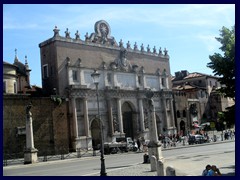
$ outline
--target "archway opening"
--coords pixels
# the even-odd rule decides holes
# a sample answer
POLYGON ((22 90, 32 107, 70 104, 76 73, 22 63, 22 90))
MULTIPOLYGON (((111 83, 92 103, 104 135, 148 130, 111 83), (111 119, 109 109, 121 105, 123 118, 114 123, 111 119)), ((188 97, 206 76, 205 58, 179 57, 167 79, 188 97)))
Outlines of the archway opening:
POLYGON ((181 135, 185 135, 185 122, 182 120, 180 123, 180 133, 181 135))
POLYGON ((125 102, 122 106, 122 110, 123 126, 123 130, 125 134, 125 137, 131 137, 134 141, 134 130, 133 126, 134 128, 133 121, 133 110, 131 106, 128 102, 125 102))

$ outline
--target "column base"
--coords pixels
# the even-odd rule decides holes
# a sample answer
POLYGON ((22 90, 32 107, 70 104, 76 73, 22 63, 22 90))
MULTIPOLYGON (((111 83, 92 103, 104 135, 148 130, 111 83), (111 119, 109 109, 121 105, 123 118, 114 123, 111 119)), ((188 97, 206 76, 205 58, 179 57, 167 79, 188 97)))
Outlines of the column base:
POLYGON ((92 149, 92 137, 83 136, 79 136, 81 137, 76 138, 76 149, 80 148, 81 149, 85 149, 89 150, 92 149))
POLYGON ((34 148, 30 149, 25 150, 24 155, 24 164, 30 164, 38 162, 38 158, 37 154, 38 150, 34 148))
POLYGON ((164 160, 162 154, 162 145, 159 141, 155 142, 156 141, 150 141, 148 145, 148 152, 150 159, 153 154, 155 156, 157 161, 160 160, 163 162, 164 162, 164 160))

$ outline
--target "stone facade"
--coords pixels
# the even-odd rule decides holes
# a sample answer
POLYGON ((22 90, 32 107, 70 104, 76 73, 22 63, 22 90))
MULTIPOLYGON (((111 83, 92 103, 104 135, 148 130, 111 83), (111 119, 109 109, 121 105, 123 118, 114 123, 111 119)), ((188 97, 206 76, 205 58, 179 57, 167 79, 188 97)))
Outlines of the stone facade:
POLYGON ((6 62, 3 62, 3 93, 14 94, 18 93, 17 92, 17 68, 16 66, 6 62))
POLYGON ((149 45, 145 51, 143 45, 139 51, 136 44, 132 48, 129 41, 125 48, 121 39, 119 45, 111 35, 111 30, 109 25, 106 21, 102 20, 95 23, 95 32, 88 36, 88 32, 85 36, 85 40, 81 40, 78 30, 75 35, 75 38, 71 37, 68 28, 65 32, 65 36, 60 36, 59 29, 55 27, 53 37, 39 44, 41 57, 43 91, 51 95, 54 88, 57 94, 65 97, 69 100, 67 104, 69 113, 70 128, 73 148, 91 148, 99 144, 99 122, 97 118, 97 107, 96 88, 91 78, 94 69, 97 69, 100 74, 99 93, 100 119, 104 126, 104 138, 105 142, 111 142, 116 140, 121 137, 131 137, 135 139, 142 136, 148 139, 148 109, 145 94, 149 88, 155 93, 153 99, 155 104, 158 133, 172 134, 176 132, 173 119, 173 101, 172 97, 169 58, 166 48, 162 54, 161 47, 157 53, 155 46, 151 52, 149 45))
POLYGON ((217 122, 217 112, 225 111, 227 107, 232 106, 235 102, 229 98, 225 98, 216 93, 216 89, 220 88, 221 84, 218 81, 217 77, 200 73, 190 73, 185 70, 181 71, 175 73, 175 77, 172 80, 173 88, 172 88, 174 96, 175 108, 175 115, 176 125, 178 132, 185 135, 193 129, 197 128, 200 124, 208 122, 217 122))
POLYGON ((35 92, 37 87, 35 88, 31 87, 30 82, 30 74, 31 70, 28 65, 27 56, 25 56, 25 64, 21 63, 17 56, 17 49, 15 49, 15 55, 14 62, 15 63, 11 64, 7 62, 3 62, 3 93, 8 94, 18 94, 16 93, 22 94, 26 94, 30 92, 35 92))

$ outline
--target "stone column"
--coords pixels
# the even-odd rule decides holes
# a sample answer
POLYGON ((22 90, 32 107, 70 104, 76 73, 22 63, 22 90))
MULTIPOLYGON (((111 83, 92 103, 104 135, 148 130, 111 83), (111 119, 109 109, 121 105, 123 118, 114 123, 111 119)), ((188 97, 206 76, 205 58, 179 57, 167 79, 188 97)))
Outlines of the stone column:
POLYGON ((35 163, 38 161, 37 153, 38 151, 39 150, 35 149, 34 144, 33 130, 32 125, 32 113, 30 111, 32 104, 30 103, 26 108, 26 148, 24 154, 24 164, 28 164, 35 163))
POLYGON ((73 119, 73 137, 74 135, 76 139, 78 136, 78 128, 77 117, 76 102, 76 98, 74 97, 72 97, 71 102, 72 100, 72 105, 73 119))
MULTIPOLYGON (((155 156, 157 161, 159 160, 163 162, 163 158, 161 148, 161 143, 158 139, 157 129, 156 120, 155 110, 153 98, 154 94, 151 90, 146 93, 146 97, 148 98, 149 118, 149 137, 150 141, 148 145, 149 158, 150 157, 155 156)), ((156 161, 150 159, 151 167, 151 171, 156 171, 156 169, 152 167, 156 167, 156 161)))
POLYGON ((141 97, 139 100, 139 106, 140 120, 140 125, 142 133, 144 130, 145 132, 144 118, 143 103, 141 97))
POLYGON ((159 76, 159 83, 160 87, 159 85, 160 91, 162 88, 162 78, 163 77, 159 76))
MULTIPOLYGON (((166 99, 167 98, 163 97, 163 104, 164 112, 166 127, 168 130, 169 126, 169 122, 167 118, 167 114, 166 103, 166 99)), ((165 96, 164 94, 163 96, 165 96)))
POLYGON ((166 88, 169 89, 169 84, 168 77, 166 77, 165 80, 166 84, 166 88))
POLYGON ((123 130, 123 126, 122 113, 121 104, 121 100, 119 97, 117 100, 118 117, 119 123, 119 130, 121 134, 124 133, 123 130))
POLYGON ((172 125, 170 126, 175 127, 174 118, 173 104, 173 100, 171 97, 170 101, 170 105, 171 119, 171 123, 172 125))
POLYGON ((114 134, 113 118, 112 111, 112 103, 110 98, 107 99, 108 109, 109 123, 110 131, 111 135, 114 134))
POLYGON ((83 100, 84 106, 83 104, 84 111, 84 115, 85 129, 85 135, 88 137, 90 137, 89 130, 89 126, 88 111, 88 105, 87 98, 84 98, 83 100))

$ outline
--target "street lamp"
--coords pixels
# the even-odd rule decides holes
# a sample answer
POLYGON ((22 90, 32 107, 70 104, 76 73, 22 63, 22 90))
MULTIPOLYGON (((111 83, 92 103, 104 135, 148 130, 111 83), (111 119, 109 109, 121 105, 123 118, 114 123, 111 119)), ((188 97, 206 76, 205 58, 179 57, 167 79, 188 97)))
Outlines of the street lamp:
POLYGON ((98 116, 100 128, 101 138, 101 159, 100 157, 101 163, 101 167, 100 176, 105 176, 107 175, 105 167, 104 150, 103 129, 103 125, 100 120, 99 102, 99 97, 98 99, 99 94, 98 91, 98 87, 100 75, 97 71, 96 68, 93 73, 91 75, 93 82, 96 86, 97 103, 98 109, 98 116))
POLYGON ((224 120, 222 130, 222 142, 223 140, 223 135, 224 137, 223 130, 225 130, 226 122, 224 120))

